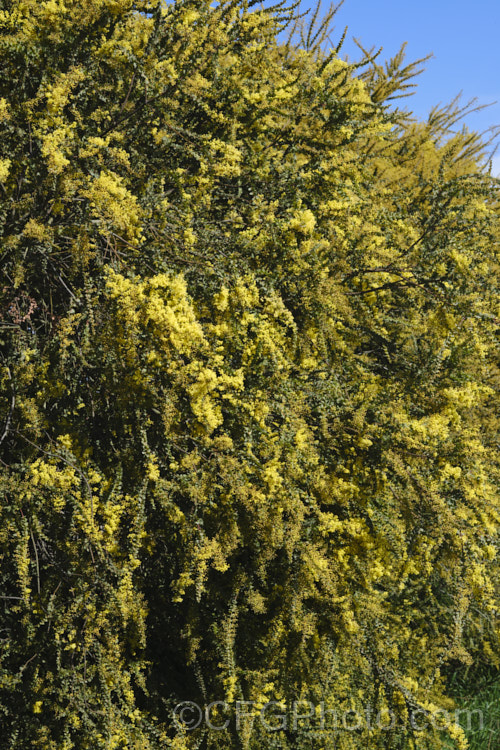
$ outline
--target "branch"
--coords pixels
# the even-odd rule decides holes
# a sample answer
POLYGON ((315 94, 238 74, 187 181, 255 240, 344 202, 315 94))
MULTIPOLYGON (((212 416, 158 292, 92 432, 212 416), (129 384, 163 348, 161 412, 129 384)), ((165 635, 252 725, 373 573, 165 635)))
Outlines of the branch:
MULTIPOLYGON (((0 439, 0 444, 3 442, 7 435, 9 430, 13 412, 15 407, 16 400, 16 396, 13 387, 12 389, 12 393, 10 409, 9 413, 7 417, 3 433, 0 439)), ((7 371, 9 379, 12 383, 12 378, 11 373, 9 368, 7 366, 7 371)))

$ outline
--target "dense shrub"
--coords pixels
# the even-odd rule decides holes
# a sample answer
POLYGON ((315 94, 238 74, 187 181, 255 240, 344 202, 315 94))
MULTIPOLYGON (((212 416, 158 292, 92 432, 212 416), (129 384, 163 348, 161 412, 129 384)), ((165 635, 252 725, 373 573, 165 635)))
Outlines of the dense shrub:
POLYGON ((392 104, 417 70, 400 55, 383 69, 371 62, 355 67, 323 49, 324 33, 281 39, 295 12, 280 5, 266 11, 246 2, 95 0, 0 0, 0 76, 1 394, 0 661, 2 748, 60 750, 95 748, 429 748, 466 746, 460 728, 414 730, 411 713, 452 707, 446 689, 447 668, 478 659, 498 666, 498 457, 498 183, 486 173, 481 139, 465 130, 452 132, 455 108, 434 111, 427 122, 418 122, 392 104), (184 730, 173 721, 172 708, 182 700, 235 702, 308 701, 327 710, 393 711, 398 720, 391 730, 330 731, 315 719, 272 733, 257 721, 237 727, 231 713, 227 731, 184 730))

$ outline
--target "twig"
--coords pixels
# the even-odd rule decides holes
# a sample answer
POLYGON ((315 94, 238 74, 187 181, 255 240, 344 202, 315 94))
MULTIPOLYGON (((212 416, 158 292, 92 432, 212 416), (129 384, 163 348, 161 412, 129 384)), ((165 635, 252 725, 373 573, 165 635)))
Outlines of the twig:
POLYGON ((19 672, 22 673, 29 663, 38 656, 38 653, 35 653, 25 664, 20 667, 19 672))
POLYGON ((35 553, 36 566, 37 572, 37 589, 39 595, 41 591, 40 584, 40 572, 38 555, 37 548, 34 537, 32 529, 30 525, 30 534, 34 549, 35 553))
MULTIPOLYGON (((12 393, 10 410, 8 415, 6 421, 3 433, 0 439, 0 445, 6 437, 8 433, 10 425, 13 412, 15 407, 16 399, 14 389, 12 389, 12 393)), ((12 376, 9 368, 7 366, 7 373, 10 381, 12 382, 12 376)))
POLYGON ((65 288, 71 296, 76 302, 79 302, 78 298, 75 295, 67 285, 64 281, 61 275, 59 275, 59 279, 65 288))

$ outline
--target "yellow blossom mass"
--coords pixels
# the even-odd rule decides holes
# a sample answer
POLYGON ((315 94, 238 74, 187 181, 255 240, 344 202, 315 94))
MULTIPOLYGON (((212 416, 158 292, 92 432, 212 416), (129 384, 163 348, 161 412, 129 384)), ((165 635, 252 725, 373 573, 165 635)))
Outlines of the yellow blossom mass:
POLYGON ((478 134, 456 128, 457 104, 438 108, 423 122, 397 106, 423 62, 407 63, 403 49, 384 65, 368 54, 358 64, 343 60, 330 31, 334 10, 309 22, 293 4, 268 7, 238 0, 9 0, 0 4, 0 245, 0 691, 2 748, 53 750, 238 750, 304 750, 312 746, 329 750, 465 750, 469 732, 443 719, 412 732, 412 710, 421 717, 457 706, 454 681, 499 669, 499 459, 499 182, 488 173, 487 146, 478 134), (236 723, 236 701, 258 713, 271 703, 289 721, 301 700, 315 704, 298 728, 268 731, 261 720, 236 723), (333 731, 333 711, 365 713, 368 707, 395 727, 333 731), (201 707, 201 724, 190 728, 174 708, 188 700, 201 707), (212 722, 227 729, 208 731, 207 714, 212 722))

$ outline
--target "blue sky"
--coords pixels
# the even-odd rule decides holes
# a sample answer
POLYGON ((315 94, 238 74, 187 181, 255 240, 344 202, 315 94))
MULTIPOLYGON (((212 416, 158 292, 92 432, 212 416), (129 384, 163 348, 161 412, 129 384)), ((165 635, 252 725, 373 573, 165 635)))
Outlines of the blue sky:
MULTIPOLYGON (((423 119, 434 104, 449 102, 462 90, 464 104, 473 97, 478 97, 478 104, 497 103, 477 113, 469 115, 464 121, 470 129, 481 130, 500 124, 500 54, 499 50, 500 0, 400 0, 346 0, 335 16, 332 43, 338 43, 344 28, 348 26, 347 37, 340 54, 358 60, 360 52, 352 40, 357 37, 366 49, 384 47, 378 60, 383 61, 397 52, 402 42, 407 41, 407 58, 408 62, 433 53, 434 57, 426 63, 426 70, 414 81, 419 84, 413 96, 400 101, 423 119)), ((500 145, 494 162, 493 173, 500 176, 500 145)), ((315 4, 310 0, 302 0, 303 10, 315 4)), ((328 3, 323 1, 322 8, 327 9, 328 3)))

